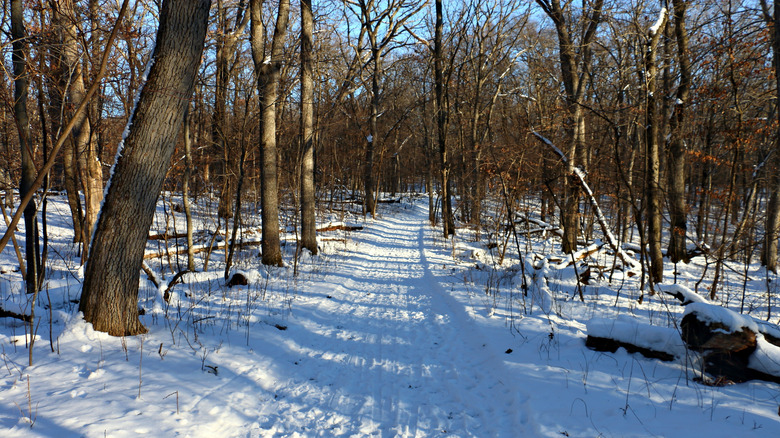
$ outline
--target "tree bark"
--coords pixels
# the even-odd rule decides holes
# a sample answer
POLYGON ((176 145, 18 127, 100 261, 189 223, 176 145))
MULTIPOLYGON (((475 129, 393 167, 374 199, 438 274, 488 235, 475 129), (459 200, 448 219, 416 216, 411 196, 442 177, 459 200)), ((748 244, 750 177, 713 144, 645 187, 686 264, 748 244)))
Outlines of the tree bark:
POLYGON ((315 179, 314 140, 314 95, 312 66, 313 62, 312 57, 313 14, 311 0, 301 0, 301 143, 301 247, 307 249, 313 254, 317 254, 315 203, 315 179))
POLYGON ((137 296, 144 249, 157 200, 193 88, 204 45, 210 0, 164 0, 160 13, 160 22, 150 71, 137 105, 128 123, 129 131, 118 154, 108 192, 98 220, 86 268, 84 284, 79 309, 96 330, 115 336, 137 335, 146 331, 138 319, 137 296))

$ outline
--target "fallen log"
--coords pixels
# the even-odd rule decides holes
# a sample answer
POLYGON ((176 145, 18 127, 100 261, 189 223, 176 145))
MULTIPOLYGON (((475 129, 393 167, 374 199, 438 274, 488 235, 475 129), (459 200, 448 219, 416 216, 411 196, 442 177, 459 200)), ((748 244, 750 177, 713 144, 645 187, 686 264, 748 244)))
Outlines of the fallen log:
POLYGON ((18 313, 0 308, 0 318, 7 317, 17 319, 26 322, 31 322, 33 316, 18 313))
POLYGON ((173 239, 184 238, 188 237, 186 233, 177 233, 173 234, 163 233, 159 233, 157 234, 149 235, 147 240, 164 240, 173 239))
MULTIPOLYGON (((143 256, 144 260, 156 258, 163 257, 170 255, 179 255, 187 253, 187 248, 181 248, 174 251, 167 251, 156 253, 148 253, 143 256)), ((238 242, 234 245, 238 248, 248 247, 253 246, 257 246, 262 243, 259 241, 246 241, 244 242, 238 242)), ((201 253, 206 251, 210 248, 207 246, 199 246, 194 248, 193 249, 193 254, 201 253)), ((220 245, 216 245, 211 248, 217 250, 226 248, 225 243, 220 245)))
POLYGON ((685 348, 680 340, 678 332, 672 328, 636 324, 634 320, 594 318, 587 323, 588 335, 586 341, 586 346, 594 350, 614 353, 619 348, 623 348, 630 353, 639 353, 646 357, 667 361, 672 361, 684 355, 685 348))
POLYGON ((333 225, 329 226, 323 227, 316 230, 318 232, 341 231, 358 231, 363 229, 363 226, 357 226, 337 225, 333 225))

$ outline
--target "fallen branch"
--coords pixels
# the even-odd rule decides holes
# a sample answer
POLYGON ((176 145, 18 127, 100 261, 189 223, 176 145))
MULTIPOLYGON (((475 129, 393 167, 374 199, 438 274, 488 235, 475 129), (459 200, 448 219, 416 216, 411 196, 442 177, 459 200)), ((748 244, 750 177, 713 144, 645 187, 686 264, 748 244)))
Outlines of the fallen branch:
POLYGON ((32 321, 32 316, 28 315, 21 314, 3 309, 4 308, 0 308, 0 318, 7 317, 8 317, 20 320, 28 323, 32 321))
MULTIPOLYGON (((617 240, 611 231, 601 210, 589 186, 584 179, 585 174, 580 168, 574 167, 572 173, 576 180, 585 192, 596 215, 597 220, 608 243, 611 248, 625 264, 633 268, 641 268, 640 263, 627 254, 618 244, 617 240)), ((564 164, 568 164, 568 159, 562 151, 558 148, 549 140, 537 132, 532 133, 543 143, 552 149, 559 157, 564 164)))
POLYGON ((148 240, 162 240, 175 239, 188 237, 186 233, 167 234, 169 233, 158 233, 160 234, 156 234, 148 236, 148 240))
POLYGON ((340 231, 355 231, 362 230, 364 226, 358 226, 336 225, 331 225, 333 226, 328 226, 320 228, 316 230, 317 232, 340 231))
MULTIPOLYGON (((156 253, 148 253, 144 255, 144 260, 150 259, 157 258, 170 255, 179 255, 187 253, 187 248, 183 248, 173 251, 167 251, 156 253)), ((240 248, 252 246, 257 246, 262 243, 259 241, 248 241, 244 242, 236 243, 236 247, 240 248)), ((193 254, 204 252, 209 250, 209 246, 200 246, 193 248, 193 254)), ((224 244, 213 246, 211 249, 225 249, 226 245, 224 244)))

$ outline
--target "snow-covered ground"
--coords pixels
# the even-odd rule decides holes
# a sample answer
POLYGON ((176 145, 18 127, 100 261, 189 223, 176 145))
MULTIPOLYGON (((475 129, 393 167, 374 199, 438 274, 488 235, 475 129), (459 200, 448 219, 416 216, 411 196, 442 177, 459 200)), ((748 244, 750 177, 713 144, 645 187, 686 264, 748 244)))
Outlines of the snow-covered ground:
MULTIPOLYGON (((26 327, 15 319, 0 318, 0 437, 138 436, 247 437, 286 436, 406 436, 543 437, 647 436, 780 437, 780 385, 756 381, 718 387, 694 382, 696 364, 686 358, 664 363, 620 350, 614 354, 596 352, 584 347, 588 321, 603 326, 607 320, 652 324, 666 334, 685 310, 663 293, 638 301, 638 279, 617 273, 583 288, 584 302, 579 301, 573 267, 541 262, 532 267, 532 253, 554 252, 553 240, 537 240, 522 249, 527 257, 528 294, 522 293, 517 253, 508 252, 504 265, 496 265, 496 255, 464 229, 451 243, 427 224, 427 206, 423 198, 382 206, 379 219, 356 222, 363 230, 321 233, 322 254, 301 257, 296 277, 289 256, 287 268, 262 268, 253 249, 245 249, 239 265, 252 281, 248 286, 225 287, 221 252, 213 254, 209 271, 187 275, 183 284, 176 285, 169 305, 162 300, 162 294, 143 275, 139 298, 148 335, 116 339, 94 331, 77 314, 80 278, 63 199, 55 197, 51 216, 53 248, 47 286, 38 299, 33 366, 27 366, 26 327)), ((0 307, 30 313, 20 276, 11 244, 0 257, 0 307)), ((765 319, 766 284, 758 267, 750 267, 746 309, 765 319)), ((678 282, 693 289, 703 267, 695 262, 678 268, 678 282)), ((735 273, 723 292, 731 308, 739 309, 740 277, 735 273)), ((164 259, 149 262, 161 277, 173 277, 164 259)), ((164 230, 164 219, 154 222, 158 232, 164 230)))

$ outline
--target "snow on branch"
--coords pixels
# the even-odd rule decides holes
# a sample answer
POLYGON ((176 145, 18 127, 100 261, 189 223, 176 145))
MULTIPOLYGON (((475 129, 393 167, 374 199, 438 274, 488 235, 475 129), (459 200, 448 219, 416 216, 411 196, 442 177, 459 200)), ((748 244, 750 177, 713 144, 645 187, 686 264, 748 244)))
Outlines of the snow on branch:
POLYGON ((667 13, 668 13, 667 8, 663 7, 659 12, 659 15, 656 21, 653 25, 648 31, 648 32, 651 37, 655 36, 663 25, 665 21, 667 13))

